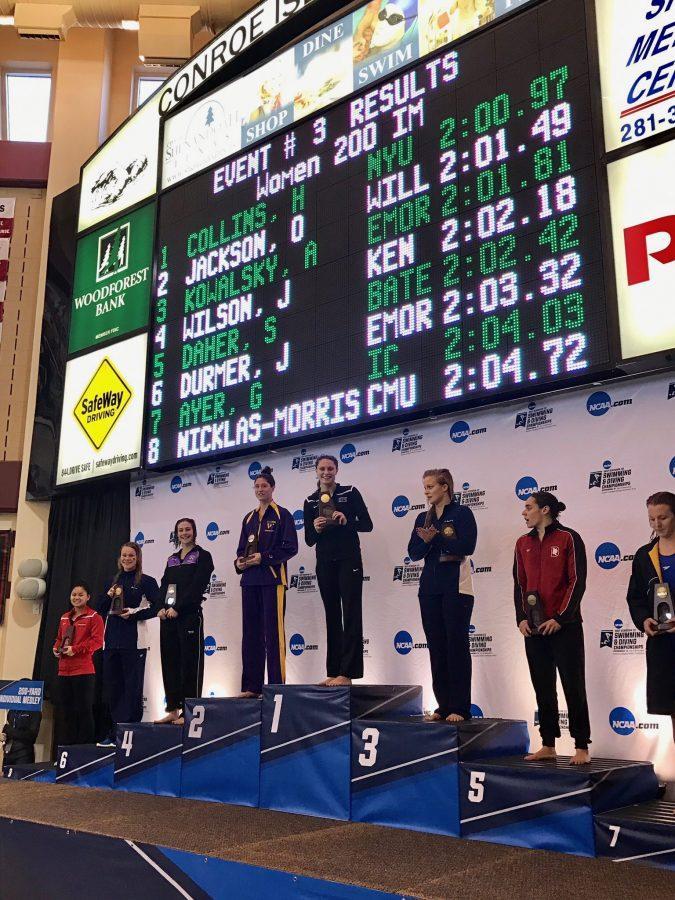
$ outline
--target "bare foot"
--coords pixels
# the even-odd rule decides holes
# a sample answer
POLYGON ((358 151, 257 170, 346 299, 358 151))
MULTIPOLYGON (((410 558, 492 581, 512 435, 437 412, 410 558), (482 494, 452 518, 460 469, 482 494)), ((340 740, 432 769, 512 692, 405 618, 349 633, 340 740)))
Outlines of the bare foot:
POLYGON ((556 751, 554 747, 543 746, 541 749, 534 753, 526 755, 524 758, 525 761, 529 761, 545 759, 556 759, 557 757, 556 751))
POLYGON ((570 759, 570 765, 581 765, 588 764, 592 761, 588 750, 584 749, 576 749, 575 753, 570 759))
POLYGON ((185 725, 184 724, 184 716, 180 716, 172 720, 172 724, 179 726, 185 725))
POLYGON ((331 686, 350 686, 352 683, 351 679, 345 676, 340 675, 335 678, 330 679, 328 683, 331 686))
POLYGON ((437 711, 432 713, 428 713, 424 717, 426 721, 442 721, 443 717, 437 711))
POLYGON ((154 724, 169 724, 174 722, 179 716, 179 712, 174 710, 167 713, 164 717, 157 720, 154 720, 154 724))
POLYGON ((332 677, 327 677, 327 678, 320 682, 319 682, 317 686, 328 686, 332 683, 333 679, 332 677))
POLYGON ((452 713, 446 717, 446 721, 450 723, 456 723, 464 721, 464 717, 458 714, 452 713))
POLYGON ((251 691, 244 691, 237 695, 236 699, 257 699, 261 695, 251 691))

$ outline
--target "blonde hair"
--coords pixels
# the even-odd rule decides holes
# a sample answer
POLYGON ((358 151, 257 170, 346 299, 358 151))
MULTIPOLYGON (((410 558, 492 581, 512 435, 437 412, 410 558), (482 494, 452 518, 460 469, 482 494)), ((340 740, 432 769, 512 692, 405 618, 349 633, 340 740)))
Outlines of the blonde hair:
POLYGON ((448 486, 448 491, 449 499, 453 500, 454 490, 454 483, 452 475, 447 468, 438 468, 434 469, 428 469, 423 474, 423 478, 432 477, 440 484, 448 486))
POLYGON ((121 562, 121 550, 125 548, 133 549, 136 554, 135 581, 136 585, 140 584, 142 574, 142 550, 139 544, 134 541, 129 541, 124 543, 123 543, 120 549, 120 556, 118 559, 118 571, 116 576, 116 580, 120 578, 123 571, 124 571, 121 562))

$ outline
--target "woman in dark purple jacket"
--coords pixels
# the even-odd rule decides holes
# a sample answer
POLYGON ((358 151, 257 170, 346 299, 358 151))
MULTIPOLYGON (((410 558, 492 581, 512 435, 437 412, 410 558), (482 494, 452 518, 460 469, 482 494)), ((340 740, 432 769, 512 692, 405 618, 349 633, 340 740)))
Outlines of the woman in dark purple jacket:
POLYGON ((259 697, 262 691, 266 662, 268 683, 285 683, 285 637, 284 624, 286 591, 288 582, 286 564, 299 550, 294 520, 290 512, 272 501, 275 484, 271 468, 265 467, 254 481, 254 489, 259 506, 244 517, 235 563, 236 571, 241 574, 243 627, 242 642, 242 697, 259 697))

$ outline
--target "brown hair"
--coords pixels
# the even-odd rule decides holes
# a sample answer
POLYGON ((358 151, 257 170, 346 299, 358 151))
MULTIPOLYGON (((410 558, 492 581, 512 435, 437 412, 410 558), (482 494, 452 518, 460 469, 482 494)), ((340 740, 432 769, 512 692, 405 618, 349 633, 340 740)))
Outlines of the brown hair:
POLYGON ((142 550, 140 545, 134 541, 129 541, 122 544, 120 550, 120 556, 118 559, 118 571, 114 579, 117 580, 121 577, 123 570, 121 562, 121 551, 126 547, 132 549, 136 553, 135 582, 136 585, 140 584, 142 573, 142 550))
POLYGON ((452 475, 447 468, 439 468, 435 469, 428 469, 423 474, 423 478, 432 477, 440 484, 448 486, 448 495, 450 500, 453 501, 454 489, 454 483, 452 475))
POLYGON ((653 494, 647 498, 646 506, 664 505, 668 506, 673 514, 675 515, 675 494, 667 491, 661 491, 653 494))

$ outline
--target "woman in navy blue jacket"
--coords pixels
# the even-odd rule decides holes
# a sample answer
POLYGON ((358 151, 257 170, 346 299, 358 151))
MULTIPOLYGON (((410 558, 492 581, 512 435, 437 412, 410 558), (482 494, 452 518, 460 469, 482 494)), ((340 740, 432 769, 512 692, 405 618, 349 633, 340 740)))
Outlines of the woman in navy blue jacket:
POLYGON ((423 625, 431 660, 433 689, 438 705, 431 718, 435 720, 460 721, 471 718, 471 661, 468 632, 473 608, 473 596, 460 592, 460 568, 465 559, 474 552, 477 536, 476 523, 472 511, 454 500, 452 474, 446 469, 431 469, 424 472, 423 483, 429 510, 417 516, 408 547, 408 554, 412 560, 425 560, 420 582, 419 597, 423 625))
POLYGON ((146 650, 138 648, 137 622, 149 619, 157 614, 159 589, 156 580, 142 571, 142 549, 136 542, 130 541, 122 545, 118 562, 118 570, 95 607, 105 621, 103 661, 103 682, 112 720, 112 733, 99 745, 114 746, 116 726, 120 722, 139 722, 142 718, 142 700, 146 650), (122 612, 111 612, 116 593, 122 602, 122 612))
POLYGON ((284 625, 286 589, 288 584, 286 562, 298 553, 297 533, 291 512, 273 502, 275 483, 270 467, 265 467, 254 481, 254 490, 259 506, 244 517, 235 563, 236 571, 241 574, 243 631, 242 636, 242 697, 257 697, 261 695, 266 665, 269 684, 285 683, 285 636, 284 625))

